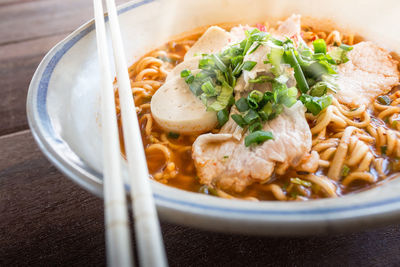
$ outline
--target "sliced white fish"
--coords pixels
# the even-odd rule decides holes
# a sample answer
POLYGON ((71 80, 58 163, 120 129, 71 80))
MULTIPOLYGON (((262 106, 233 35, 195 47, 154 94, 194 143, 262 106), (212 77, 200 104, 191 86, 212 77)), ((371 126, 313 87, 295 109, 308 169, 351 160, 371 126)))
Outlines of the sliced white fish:
POLYGON ((195 57, 193 57, 186 60, 175 66, 167 76, 166 81, 168 81, 176 77, 180 77, 181 72, 186 69, 196 72, 200 71, 198 69, 199 60, 202 58, 199 56, 195 57))
POLYGON ((217 26, 212 26, 206 30, 206 31, 188 51, 185 55, 184 59, 185 61, 189 59, 198 55, 204 54, 211 54, 216 53, 222 50, 226 46, 230 43, 232 37, 230 33, 221 28, 217 26))
POLYGON ((157 91, 152 98, 151 105, 152 114, 157 123, 165 130, 181 133, 201 133, 209 131, 216 127, 217 121, 216 112, 206 111, 205 105, 190 91, 189 87, 180 76, 181 71, 185 69, 191 70, 193 74, 199 72, 198 63, 203 53, 209 54, 218 52, 228 45, 231 40, 231 34, 218 26, 211 26, 188 51, 184 57, 184 61, 176 66, 168 75, 166 79, 166 83, 161 87, 157 91))
POLYGON ((179 76, 168 81, 162 86, 157 91, 153 96, 151 102, 151 112, 155 120, 164 130, 179 133, 202 133, 212 130, 217 124, 216 112, 210 111, 206 111, 205 105, 190 90, 188 86, 182 78, 179 76))

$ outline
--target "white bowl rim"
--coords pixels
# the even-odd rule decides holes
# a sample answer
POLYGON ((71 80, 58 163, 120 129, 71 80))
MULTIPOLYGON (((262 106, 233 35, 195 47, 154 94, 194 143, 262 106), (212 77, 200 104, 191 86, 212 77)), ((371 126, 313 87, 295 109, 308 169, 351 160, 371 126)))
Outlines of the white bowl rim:
MULTIPOLYGON (((191 201, 183 199, 176 199, 164 194, 155 193, 154 195, 159 213, 165 219, 183 224, 217 230, 250 233, 256 233, 251 227, 260 227, 265 230, 258 233, 265 234, 306 234, 331 231, 341 231, 347 229, 360 229, 359 221, 363 221, 365 226, 370 226, 392 222, 400 218, 400 196, 367 203, 343 207, 326 208, 322 207, 310 209, 282 210, 272 210, 231 207, 204 204, 199 201, 191 201), (219 225, 209 225, 212 221, 219 222, 219 225), (296 223, 297 230, 290 230, 296 223), (240 229, 241 225, 246 225, 250 227, 240 229), (182 215, 182 218, 177 218, 176 215, 182 215), (228 226, 222 223, 229 221, 228 226), (188 216, 194 220, 186 220, 188 216), (278 226, 278 230, 272 229, 278 226), (373 217, 373 221, 368 219, 373 217)), ((54 131, 47 109, 46 101, 49 82, 54 69, 63 56, 73 45, 90 32, 94 30, 94 23, 92 19, 80 27, 50 50, 39 65, 30 83, 27 100, 27 112, 28 122, 35 140, 48 159, 63 173, 81 186, 98 196, 102 196, 102 174, 96 171, 81 161, 73 162, 63 156, 64 142, 54 131)), ((121 14, 156 0, 144 0, 137 2, 129 2, 120 7, 118 13, 121 14)), ((232 202, 233 200, 219 199, 220 203, 232 202)), ((152 181, 153 188, 159 186, 157 182, 152 181)))

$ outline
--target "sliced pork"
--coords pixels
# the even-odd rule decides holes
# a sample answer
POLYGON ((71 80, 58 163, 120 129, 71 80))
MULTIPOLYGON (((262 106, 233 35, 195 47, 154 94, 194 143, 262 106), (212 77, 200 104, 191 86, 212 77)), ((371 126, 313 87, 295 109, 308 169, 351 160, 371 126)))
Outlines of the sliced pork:
POLYGON ((352 51, 347 54, 349 61, 338 66, 338 78, 337 83, 340 89, 335 96, 341 103, 353 107, 357 107, 361 105, 369 105, 377 96, 388 93, 393 87, 399 84, 399 72, 397 66, 398 62, 392 58, 389 52, 373 43, 368 41, 369 42, 361 42, 355 45, 352 51))
POLYGON ((193 144, 193 158, 201 184, 216 185, 223 189, 233 190, 238 192, 242 191, 249 185, 255 182, 265 182, 269 180, 277 164, 282 163, 289 163, 288 166, 295 166, 299 165, 304 157, 308 155, 311 148, 311 132, 305 117, 305 109, 301 102, 297 102, 293 107, 287 108, 276 118, 266 123, 263 127, 263 131, 269 131, 273 132, 274 140, 265 141, 262 145, 251 147, 244 146, 244 135, 238 141, 232 133, 206 134, 199 136, 193 144))

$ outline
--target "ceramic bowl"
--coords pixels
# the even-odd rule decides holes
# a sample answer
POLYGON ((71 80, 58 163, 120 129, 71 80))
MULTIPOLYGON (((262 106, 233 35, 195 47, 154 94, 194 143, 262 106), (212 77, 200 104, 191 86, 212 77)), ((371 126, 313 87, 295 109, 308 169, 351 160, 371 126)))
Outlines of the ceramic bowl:
MULTIPOLYGON (((41 149, 51 162, 69 178, 98 196, 102 196, 102 146, 99 113, 100 105, 99 70, 93 21, 89 21, 49 51, 37 69, 30 85, 27 103, 28 119, 33 134, 41 149)), ((132 2, 119 7, 119 16, 122 29, 127 60, 129 65, 139 58, 145 53, 165 43, 170 37, 200 26, 230 22, 251 23, 258 21, 273 21, 298 13, 303 16, 303 21, 328 28, 336 28, 346 32, 352 32, 360 35, 398 53, 400 52, 400 34, 396 27, 400 10, 398 1, 386 1, 384 6, 380 1, 348 1, 336 0, 318 1, 262 0, 244 1, 240 0, 164 1, 145 0, 132 2)), ((391 181, 367 191, 334 199, 326 199, 303 202, 255 202, 225 199, 184 191, 151 181, 158 212, 161 218, 175 223, 215 230, 263 235, 304 235, 356 229, 390 223, 400 219, 400 179, 391 181)), ((126 181, 127 172, 124 164, 123 173, 126 181)))

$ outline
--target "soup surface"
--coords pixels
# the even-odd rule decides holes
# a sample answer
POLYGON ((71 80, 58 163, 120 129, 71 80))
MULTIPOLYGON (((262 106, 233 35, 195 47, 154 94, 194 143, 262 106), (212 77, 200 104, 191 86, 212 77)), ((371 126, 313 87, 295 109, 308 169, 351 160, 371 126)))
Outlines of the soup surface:
MULTIPOLYGON (((304 116, 310 136, 310 147, 296 163, 276 160, 273 163, 273 173, 264 179, 257 179, 249 173, 245 184, 235 181, 233 185, 217 179, 207 179, 204 169, 196 155, 194 144, 203 133, 180 133, 168 130, 155 120, 151 110, 152 96, 165 84, 167 77, 175 67, 186 60, 185 55, 202 35, 203 32, 186 35, 180 39, 171 41, 157 49, 148 53, 129 68, 132 90, 139 120, 149 170, 152 179, 180 189, 227 198, 236 198, 250 200, 305 200, 339 196, 369 188, 396 176, 400 168, 400 130, 398 78, 397 66, 395 71, 390 69, 390 63, 397 63, 382 49, 353 35, 345 35, 338 31, 329 32, 301 24, 301 34, 282 37, 280 41, 292 44, 298 50, 290 50, 290 45, 285 46, 286 51, 294 51, 298 61, 302 60, 299 44, 303 43, 310 49, 314 62, 323 65, 339 52, 343 60, 334 62, 334 70, 330 73, 333 78, 332 87, 324 77, 312 79, 307 76, 306 67, 300 63, 310 90, 302 93, 298 78, 299 71, 287 60, 281 66, 282 70, 287 68, 291 76, 282 83, 297 89, 294 96, 298 103, 272 107, 272 113, 279 109, 275 116, 259 121, 262 126, 250 124, 240 127, 243 132, 234 144, 247 153, 256 153, 278 141, 277 133, 273 131, 273 122, 290 115, 287 111, 298 105, 306 110, 304 116), (270 123, 273 134, 272 140, 267 139, 244 146, 244 139, 251 134, 251 127, 265 127, 258 132, 267 133, 265 123, 270 123), (389 63, 383 63, 383 67, 377 66, 376 75, 369 70, 363 71, 361 62, 375 56, 369 52, 375 48, 389 63), (391 70, 397 75, 392 81, 387 82, 391 70), (381 78, 385 80, 380 84, 375 80, 381 78), (334 92, 335 85, 341 92, 334 92), (361 84, 360 80, 365 81, 366 85, 361 84), (325 90, 322 94, 316 90, 325 90), (377 89, 370 92, 369 88, 377 89), (330 103, 324 104, 326 99, 330 103)), ((254 30, 276 36, 279 44, 279 31, 291 26, 289 19, 273 29, 266 22, 248 26, 238 26, 234 29, 224 29, 233 32, 242 29, 247 37, 254 30)), ((253 91, 270 82, 268 74, 254 76, 250 82, 255 81, 253 91)), ((225 108, 228 112, 227 120, 238 112, 239 92, 233 94, 236 101, 225 108)), ((208 132, 213 136, 226 133, 226 126, 217 125, 208 132)), ((117 87, 115 91, 120 137, 122 130, 117 87)), ((233 153, 218 159, 222 165, 232 159, 233 153)), ((251 105, 251 93, 243 98, 251 105)), ((288 150, 289 144, 284 144, 281 150, 288 150)), ((227 144, 212 143, 212 146, 222 146, 227 144)), ((251 108, 241 115, 243 119, 249 112, 251 108)), ((273 59, 269 58, 265 64, 272 64, 273 59)), ((218 88, 218 81, 212 84, 218 88)), ((258 112, 266 109, 257 108, 258 112)), ((121 139, 122 151, 124 146, 121 139)), ((185 78, 183 73, 181 79, 185 78)))

